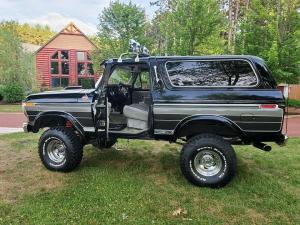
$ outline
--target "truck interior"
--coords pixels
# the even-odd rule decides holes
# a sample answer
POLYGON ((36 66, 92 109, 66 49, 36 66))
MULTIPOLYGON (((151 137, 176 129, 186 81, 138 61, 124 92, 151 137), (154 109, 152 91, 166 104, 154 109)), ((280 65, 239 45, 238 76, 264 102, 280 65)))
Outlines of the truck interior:
POLYGON ((149 65, 145 63, 133 63, 135 64, 118 65, 114 67, 108 81, 107 88, 109 132, 111 134, 130 134, 137 135, 148 131, 150 126, 149 113, 149 107, 152 102, 150 92, 150 84, 149 65))

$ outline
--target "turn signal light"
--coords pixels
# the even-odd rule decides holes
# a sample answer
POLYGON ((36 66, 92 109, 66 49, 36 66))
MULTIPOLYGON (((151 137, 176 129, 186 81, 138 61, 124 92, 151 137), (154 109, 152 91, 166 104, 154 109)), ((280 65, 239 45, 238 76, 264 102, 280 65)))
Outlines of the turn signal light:
POLYGON ((23 102, 22 105, 24 107, 30 107, 35 106, 35 103, 31 102, 23 102))

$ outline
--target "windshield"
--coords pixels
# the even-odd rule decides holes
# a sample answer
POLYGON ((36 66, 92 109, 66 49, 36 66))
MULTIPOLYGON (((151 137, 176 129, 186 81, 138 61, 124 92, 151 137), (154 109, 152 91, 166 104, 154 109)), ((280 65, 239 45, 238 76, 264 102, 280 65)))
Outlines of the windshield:
POLYGON ((108 84, 120 84, 118 83, 126 84, 130 84, 132 79, 133 73, 131 69, 126 67, 118 67, 116 68, 115 68, 110 77, 108 81, 108 84))

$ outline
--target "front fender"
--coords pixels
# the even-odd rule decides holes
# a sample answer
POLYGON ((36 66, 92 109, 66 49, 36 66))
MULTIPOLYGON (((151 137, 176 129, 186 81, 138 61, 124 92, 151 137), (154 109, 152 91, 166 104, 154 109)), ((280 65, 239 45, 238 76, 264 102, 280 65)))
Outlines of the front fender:
POLYGON ((66 120, 69 121, 70 121, 76 130, 84 137, 84 132, 83 127, 76 118, 75 118, 70 114, 66 112, 58 111, 48 111, 46 112, 42 112, 39 114, 37 116, 33 122, 32 127, 33 132, 38 132, 39 129, 43 127, 52 126, 54 126, 63 125, 59 123, 66 120))
POLYGON ((174 134, 175 134, 176 138, 181 137, 187 136, 191 136, 202 133, 211 133, 216 134, 222 136, 229 137, 238 136, 242 138, 246 136, 245 135, 243 131, 232 121, 227 118, 222 116, 210 115, 194 115, 196 116, 187 117, 184 119, 176 126, 174 134))

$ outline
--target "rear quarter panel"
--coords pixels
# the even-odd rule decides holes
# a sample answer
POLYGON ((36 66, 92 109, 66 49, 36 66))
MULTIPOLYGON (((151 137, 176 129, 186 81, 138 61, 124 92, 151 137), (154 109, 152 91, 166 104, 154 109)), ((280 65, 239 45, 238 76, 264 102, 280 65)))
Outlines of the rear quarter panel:
MULTIPOLYGON (((245 133, 251 135, 254 133, 276 133, 281 132, 284 113, 284 106, 285 102, 282 93, 279 89, 267 87, 261 82, 260 73, 256 71, 260 83, 256 87, 250 88, 225 87, 223 88, 195 87, 175 87, 171 85, 166 73, 164 65, 166 61, 161 61, 159 65, 159 74, 163 81, 165 87, 154 89, 152 94, 154 106, 153 105, 154 119, 154 134, 173 134, 176 127, 181 121, 190 116, 195 115, 214 115, 226 117, 238 126, 245 133), (264 109, 260 108, 260 104, 276 104, 280 107, 273 109, 264 109)), ((252 66, 255 70, 255 65, 252 66)))

